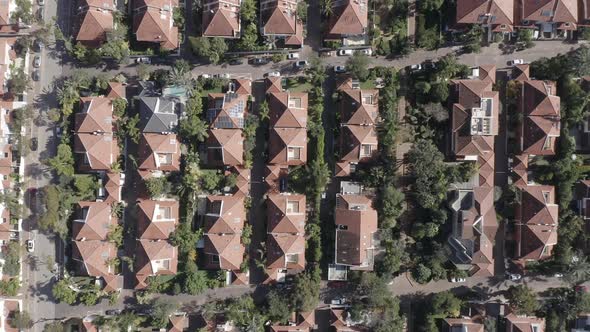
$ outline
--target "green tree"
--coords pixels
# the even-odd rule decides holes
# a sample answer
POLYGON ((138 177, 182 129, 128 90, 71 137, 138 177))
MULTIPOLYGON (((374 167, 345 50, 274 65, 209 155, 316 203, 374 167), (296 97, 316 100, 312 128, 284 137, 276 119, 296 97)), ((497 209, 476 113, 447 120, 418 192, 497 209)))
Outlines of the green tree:
MULTIPOLYGON (((136 70, 139 80, 144 81, 149 79, 151 72, 150 67, 146 64, 141 63, 137 65, 136 70)), ((190 41, 190 38, 194 38, 193 37, 189 37, 189 39, 190 41)))
POLYGON ((305 23, 307 21, 307 17, 308 5, 306 1, 302 1, 298 2, 296 11, 297 15, 297 18, 301 20, 301 21, 305 23))
POLYGON ((159 299, 153 303, 153 310, 151 318, 151 324, 156 327, 165 328, 168 324, 169 320, 169 316, 177 309, 177 305, 174 303, 159 299))
POLYGON ((208 59, 211 63, 216 64, 223 58, 224 54, 228 48, 226 43, 224 39, 219 37, 210 38, 206 37, 193 37, 189 37, 189 42, 191 46, 191 49, 195 55, 208 59))
POLYGON ((415 280, 419 283, 424 284, 431 280, 432 270, 423 264, 421 263, 412 271, 412 275, 415 280))
POLYGON ((123 227, 121 225, 117 224, 114 226, 109 226, 109 231, 107 235, 107 240, 110 242, 114 243, 117 247, 121 247, 123 245, 124 231, 123 227))
POLYGON ((402 213, 403 209, 403 204, 405 201, 405 195, 391 184, 386 184, 383 188, 381 194, 381 224, 380 228, 385 229, 394 227, 396 225, 396 221, 402 213))
POLYGON ((264 318, 259 311, 251 296, 249 295, 244 295, 240 297, 232 299, 226 308, 227 319, 235 324, 239 328, 244 331, 260 332, 264 330, 264 318))
POLYGON ((84 304, 88 306, 92 306, 97 304, 100 298, 100 289, 97 285, 93 285, 89 287, 88 287, 81 292, 80 295, 80 301, 84 304))
POLYGON ((383 277, 392 275, 398 272, 402 266, 410 260, 408 253, 404 245, 399 241, 393 241, 390 243, 386 243, 385 250, 385 254, 382 260, 378 261, 377 268, 377 272, 383 277))
POLYGON ((99 187, 97 180, 94 176, 90 175, 81 175, 79 174, 74 176, 74 186, 76 190, 78 197, 82 200, 96 200, 96 191, 99 187))
POLYGON ((52 158, 46 160, 47 165, 53 169, 59 176, 63 175, 72 177, 74 174, 74 163, 75 163, 73 155, 72 150, 69 144, 63 142, 58 145, 57 152, 56 156, 52 158))
POLYGON ((425 0, 419 2, 419 8, 423 11, 438 11, 444 2, 443 0, 425 0))
POLYGON ((196 244, 202 235, 200 231, 192 231, 190 223, 181 223, 170 236, 169 240, 174 246, 178 246, 181 253, 187 253, 192 250, 196 250, 196 244))
POLYGON ((55 283, 52 289, 52 293, 55 299, 61 302, 67 303, 67 304, 71 305, 75 303, 77 299, 77 293, 69 287, 70 285, 67 279, 62 279, 55 283))
POLYGON ((413 187, 413 192, 419 205, 428 209, 438 209, 439 205, 446 199, 446 194, 449 183, 446 175, 447 171, 447 167, 444 161, 444 156, 430 140, 419 140, 408 153, 407 156, 411 171, 415 177, 415 181, 413 187))
POLYGON ((449 291, 443 291, 445 292, 435 293, 431 300, 431 314, 438 315, 444 317, 457 317, 460 315, 460 311, 462 303, 462 301, 449 291))
POLYGON ((169 180, 164 176, 159 177, 152 177, 148 179, 144 182, 148 192, 151 198, 155 198, 160 197, 167 194, 171 191, 171 186, 169 180))
POLYGON ((186 109, 186 116, 181 119, 179 125, 179 131, 181 136, 191 142, 195 141, 202 142, 208 137, 208 128, 206 123, 201 119, 202 107, 201 95, 194 90, 191 97, 187 101, 185 111, 186 109))
POLYGON ((16 0, 15 2, 16 6, 16 10, 13 11, 11 15, 11 21, 16 23, 17 22, 21 22, 28 25, 33 23, 32 3, 30 0, 16 0))
POLYGON ((62 322, 56 321, 58 322, 53 322, 49 323, 44 326, 43 332, 66 332, 66 328, 64 324, 62 322))
POLYGON ((292 301, 294 308, 298 311, 309 311, 316 307, 318 303, 319 299, 320 284, 320 280, 316 280, 311 274, 310 272, 298 274, 295 279, 292 296, 292 301))
POLYGON ((245 0, 241 2, 240 13, 242 21, 246 24, 253 23, 255 23, 256 19, 256 2, 253 0, 245 0))
POLYGON ((425 29, 422 34, 419 35, 418 42, 418 46, 425 49, 429 50, 433 50, 437 49, 440 43, 440 39, 438 30, 436 26, 428 29, 425 29))
MULTIPOLYGON (((241 51, 254 51, 258 50, 258 32, 256 23, 252 22, 245 26, 244 32, 241 38, 236 45, 237 49, 241 51)), ((243 1, 242 4, 243 4, 247 1, 243 1)))
POLYGON ((369 59, 365 54, 356 53, 347 59, 345 66, 347 70, 353 77, 362 81, 366 80, 369 74, 368 65, 369 67, 369 59))
POLYGON ((16 312, 15 312, 13 318, 8 321, 10 326, 17 329, 21 330, 25 330, 29 329, 33 326, 33 322, 31 318, 29 313, 26 311, 18 311, 16 312))
POLYGON ((12 94, 19 95, 26 91, 26 90, 30 88, 30 79, 27 73, 24 69, 24 66, 17 66, 14 62, 9 66, 11 67, 10 76, 7 83, 8 87, 8 91, 12 94))
POLYGON ((12 278, 8 280, 0 280, 0 295, 12 297, 18 295, 18 292, 20 288, 21 287, 19 278, 12 278))
POLYGON ((514 312, 519 315, 534 315, 536 311, 539 307, 539 303, 536 298, 536 294, 530 287, 522 285, 512 286, 508 289, 507 293, 507 297, 514 312))
POLYGON ((125 115, 128 103, 126 99, 122 98, 117 98, 112 101, 113 107, 113 114, 118 117, 122 117, 125 115))
POLYGON ((266 297, 267 305, 267 315, 270 320, 274 323, 278 323, 283 324, 290 318, 291 310, 285 302, 284 295, 279 294, 277 290, 271 290, 266 297))

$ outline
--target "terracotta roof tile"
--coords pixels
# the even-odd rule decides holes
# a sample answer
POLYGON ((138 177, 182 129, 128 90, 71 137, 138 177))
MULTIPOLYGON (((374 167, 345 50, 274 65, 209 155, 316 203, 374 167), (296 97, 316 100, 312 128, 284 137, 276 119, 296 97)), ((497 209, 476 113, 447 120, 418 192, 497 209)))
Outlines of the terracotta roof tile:
POLYGON ((72 258, 81 263, 82 271, 89 276, 105 276, 113 273, 113 269, 107 265, 108 261, 117 257, 117 250, 113 242, 89 240, 87 241, 73 241, 72 258))
POLYGON ((138 154, 139 160, 139 169, 150 170, 175 171, 180 170, 180 142, 179 142, 176 134, 164 134, 142 133, 140 141, 138 154))
POLYGON ((379 95, 378 90, 345 89, 344 89, 341 92, 342 99, 339 103, 340 115, 341 123, 349 125, 376 125, 378 118, 378 103, 379 95))
POLYGON ((236 0, 227 0, 222 2, 218 0, 204 2, 202 14, 202 26, 203 36, 210 37, 239 38, 240 34, 240 19, 239 14, 240 6, 240 2, 236 0))
POLYGON ((303 128, 273 128, 270 130, 269 141, 269 164, 294 165, 301 165, 306 163, 307 159, 307 131, 303 128), (293 156, 289 158, 289 153, 290 149, 293 149, 293 156))
POLYGON ((77 34, 76 35, 76 41, 86 44, 93 45, 100 45, 101 43, 106 41, 107 33, 113 30, 114 26, 114 22, 112 12, 109 10, 105 10, 91 7, 85 9, 85 11, 79 14, 81 16, 79 20, 80 22, 77 34))
POLYGON ((268 219, 267 224, 268 233, 282 233, 305 234, 306 206, 306 199, 304 195, 292 194, 294 195, 276 194, 269 194, 267 201, 267 215, 268 219))
POLYGON ((301 270, 305 269, 305 239, 303 235, 296 235, 280 233, 267 234, 267 268, 283 268, 301 270))
POLYGON ((176 201, 168 201, 162 200, 158 201, 150 200, 140 200, 138 203, 137 230, 138 238, 142 239, 157 240, 162 240, 167 239, 174 230, 178 221, 178 217, 179 203, 176 201))
POLYGON ((113 132, 113 108, 111 99, 103 96, 97 97, 82 97, 81 100, 82 111, 75 115, 75 131, 78 133, 92 133, 96 132, 111 133, 113 132))
POLYGON ((135 5, 133 13, 133 30, 138 41, 151 42, 159 43, 161 48, 166 49, 174 49, 178 48, 178 28, 173 25, 173 20, 172 13, 174 7, 178 6, 177 0, 156 0, 152 1, 140 0, 135 0, 135 5))
POLYGON ((231 196, 207 196, 207 211, 205 216, 204 229, 205 233, 228 234, 239 234, 242 230, 246 219, 244 203, 244 197, 235 195, 231 196))
POLYGON ((245 251, 245 247, 241 243, 240 238, 240 234, 210 234, 208 233, 203 236, 205 241, 204 248, 205 254, 216 256, 218 257, 218 262, 214 264, 210 258, 208 267, 213 268, 231 270, 239 270, 242 263, 245 251))
POLYGON ((328 34, 330 36, 353 35, 361 35, 366 33, 367 25, 367 10, 368 10, 366 1, 362 0, 358 1, 350 0, 344 0, 333 3, 332 8, 333 13, 330 16, 328 34))
POLYGON ((268 96, 270 112, 270 126, 278 128, 306 128, 307 124, 308 98, 307 93, 275 92, 271 92, 268 96))
POLYGON ((112 216, 110 203, 102 202, 95 202, 83 201, 78 203, 77 209, 79 214, 72 222, 72 235, 75 240, 106 240, 108 234, 117 224, 117 218, 112 216))
POLYGON ((372 158, 377 151, 377 147, 378 143, 377 138, 377 132, 373 126, 344 125, 346 126, 342 126, 340 140, 341 161, 357 161, 372 158), (362 146, 370 147, 370 154, 367 154, 362 148, 362 146))
POLYGON ((85 133, 81 133, 74 136, 74 152, 80 154, 85 154, 89 164, 85 164, 81 161, 78 165, 79 169, 84 170, 111 170, 111 165, 116 162, 119 155, 119 151, 116 138, 111 134, 103 134, 97 135, 85 133))
POLYGON ((488 23, 496 25, 502 25, 500 24, 513 25, 514 9, 514 0, 459 0, 456 7, 457 9, 457 23, 476 24, 488 23))
POLYGON ((336 254, 335 263, 340 264, 358 266, 367 264, 372 265, 372 260, 373 236, 377 229, 377 212, 372 205, 372 199, 366 196, 354 195, 344 195, 338 194, 336 199, 335 224, 337 225, 336 240, 336 254))
POLYGON ((209 131, 209 136, 206 142, 208 155, 208 164, 212 166, 222 166, 224 165, 231 166, 243 165, 244 139, 242 135, 242 130, 238 129, 215 129, 209 131))
POLYGON ((162 240, 155 241, 147 240, 137 240, 136 258, 135 262, 136 266, 135 270, 137 275, 142 275, 146 276, 155 275, 172 275, 176 274, 178 261, 177 248, 171 245, 168 241, 162 240), (155 264, 155 261, 162 261, 165 263, 158 266, 155 264))

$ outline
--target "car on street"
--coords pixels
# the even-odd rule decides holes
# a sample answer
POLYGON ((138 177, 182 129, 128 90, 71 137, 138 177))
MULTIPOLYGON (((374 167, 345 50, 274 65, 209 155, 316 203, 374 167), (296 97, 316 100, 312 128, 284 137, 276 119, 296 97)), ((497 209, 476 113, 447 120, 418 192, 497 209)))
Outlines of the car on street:
POLYGON ((299 59, 300 55, 299 53, 290 53, 287 55, 287 59, 291 60, 295 59, 299 59))
POLYGON ((32 73, 32 75, 31 76, 34 81, 39 81, 40 79, 40 74, 39 70, 35 69, 32 73))
POLYGON ((422 65, 420 64, 416 64, 412 65, 408 66, 408 67, 410 71, 420 71, 422 69, 422 65))
POLYGON ((37 2, 39 6, 44 6, 45 2, 45 0, 38 0, 37 2))
POLYGON ((33 47, 36 52, 40 52, 44 47, 44 46, 43 42, 37 39, 33 42, 33 47))
POLYGON ((33 67, 35 68, 39 68, 41 64, 41 57, 38 55, 36 55, 33 59, 33 67))
POLYGON ((27 240, 26 243, 26 248, 29 253, 33 253, 34 251, 34 246, 35 248, 34 241, 34 240, 30 239, 32 240, 27 240))
POLYGON ((347 300, 345 297, 339 297, 332 299, 330 302, 330 304, 335 305, 342 305, 346 304, 347 300))
POLYGON ((555 273, 553 276, 556 278, 563 278, 563 274, 561 273, 555 273))
POLYGON ((338 56, 350 56, 354 54, 353 50, 347 49, 340 49, 342 50, 338 50, 337 53, 338 56))
POLYGON ((32 151, 37 151, 38 147, 38 139, 39 138, 35 137, 31 139, 31 142, 30 147, 32 151))
POLYGON ((232 59, 228 62, 231 65, 241 65, 243 64, 243 60, 236 58, 232 59))
POLYGON ((61 139, 62 135, 62 127, 60 126, 56 126, 55 129, 55 136, 59 139, 61 139))
POLYGON ((203 74, 198 77, 200 78, 207 79, 211 78, 211 75, 207 74, 203 74))
POLYGON ((371 56, 372 54, 372 49, 368 48, 369 49, 362 49, 358 51, 359 53, 367 56, 371 56))
POLYGON ((510 273, 507 274, 507 279, 513 281, 517 281, 521 279, 523 277, 520 274, 510 273))
POLYGON ((281 75, 281 73, 277 71, 274 71, 266 73, 263 75, 266 77, 280 77, 281 75))
POLYGON ((345 73, 346 71, 346 67, 342 65, 337 65, 336 67, 335 65, 333 69, 335 73, 345 73))
POLYGON ((40 7, 37 11, 37 18, 40 20, 38 21, 44 22, 45 18, 44 9, 44 7, 40 7))
POLYGON ((255 65, 264 65, 269 63, 270 61, 269 59, 265 58, 255 58, 252 60, 252 64, 255 65))
POLYGON ((135 59, 135 63, 139 64, 140 63, 147 64, 151 64, 151 59, 147 57, 139 57, 135 59))
POLYGON ((293 67, 296 69, 300 69, 304 68, 309 64, 308 61, 304 60, 300 60, 293 63, 293 67))
POLYGON ((525 63, 523 59, 514 59, 509 61, 508 60, 508 65, 511 66, 520 65, 518 64, 523 64, 525 63))
POLYGON ((578 285, 574 287, 574 290, 577 292, 583 293, 587 293, 588 291, 588 290, 587 286, 583 285, 578 285))
POLYGON ((105 311, 105 315, 110 316, 114 316, 119 315, 124 311, 120 309, 110 309, 112 310, 107 310, 105 311))
POLYGON ((219 73, 221 74, 216 74, 212 76, 216 78, 229 79, 231 77, 229 73, 219 73))
POLYGON ((466 278, 460 277, 453 277, 449 280, 453 283, 461 283, 466 282, 466 278))

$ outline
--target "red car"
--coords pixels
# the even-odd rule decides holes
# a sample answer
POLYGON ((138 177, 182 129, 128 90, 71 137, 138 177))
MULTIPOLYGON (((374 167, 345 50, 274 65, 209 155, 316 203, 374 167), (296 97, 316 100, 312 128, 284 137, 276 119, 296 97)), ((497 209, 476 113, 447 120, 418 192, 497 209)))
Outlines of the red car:
POLYGON ((587 293, 588 291, 587 286, 583 285, 576 285, 578 286, 574 286, 576 287, 574 288, 576 292, 587 293))

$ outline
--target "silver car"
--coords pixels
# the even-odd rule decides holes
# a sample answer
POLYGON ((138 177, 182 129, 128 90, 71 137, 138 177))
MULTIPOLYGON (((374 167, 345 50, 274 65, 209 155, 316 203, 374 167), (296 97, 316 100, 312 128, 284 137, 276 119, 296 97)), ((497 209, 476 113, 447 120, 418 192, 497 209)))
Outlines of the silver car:
POLYGON ((33 67, 35 68, 39 68, 41 64, 41 57, 38 55, 36 55, 33 59, 33 67))

